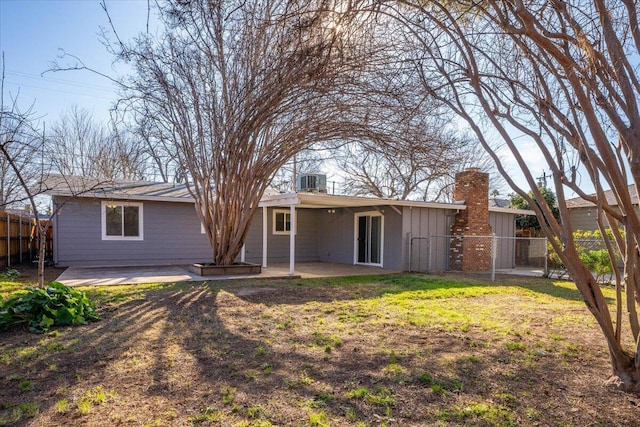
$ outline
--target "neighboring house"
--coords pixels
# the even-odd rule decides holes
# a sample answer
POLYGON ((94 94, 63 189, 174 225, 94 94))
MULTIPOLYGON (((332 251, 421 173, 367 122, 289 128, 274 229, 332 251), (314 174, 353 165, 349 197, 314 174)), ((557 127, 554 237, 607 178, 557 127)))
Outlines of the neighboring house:
MULTIPOLYGON (((594 204, 581 198, 573 198, 566 201, 569 213, 570 220, 574 230, 592 231, 598 229, 597 218, 597 211, 594 204)), ((640 215, 640 210, 635 185, 628 185, 628 190, 631 197, 631 200, 635 207, 636 213, 640 215)), ((617 202, 614 194, 612 190, 607 190, 604 194, 609 205, 613 206, 617 206, 617 202)), ((604 220, 604 225, 607 226, 609 225, 605 217, 604 220)))
MULTIPOLYGON (((456 203, 434 203, 333 195, 305 192, 282 194, 267 194, 261 199, 260 211, 253 219, 245 244, 243 260, 266 265, 275 262, 289 262, 292 273, 296 261, 319 261, 367 265, 396 270, 408 270, 411 237, 436 235, 465 234, 515 236, 515 214, 532 214, 528 211, 488 206, 488 177, 474 168, 460 174, 456 187, 456 203)), ((50 191, 56 213, 54 220, 54 262, 60 266, 109 266, 171 264, 186 264, 211 260, 211 249, 194 207, 194 202, 183 185, 143 182, 117 182, 112 186, 79 193, 59 188, 50 191)), ((444 270, 449 264, 449 249, 443 246, 429 249, 440 253, 431 269, 444 270)), ((459 259, 461 269, 470 270, 478 268, 477 255, 459 259)), ((514 253, 501 256, 503 264, 497 268, 513 268, 514 253)), ((424 255, 414 251, 414 263, 424 262, 424 255)))

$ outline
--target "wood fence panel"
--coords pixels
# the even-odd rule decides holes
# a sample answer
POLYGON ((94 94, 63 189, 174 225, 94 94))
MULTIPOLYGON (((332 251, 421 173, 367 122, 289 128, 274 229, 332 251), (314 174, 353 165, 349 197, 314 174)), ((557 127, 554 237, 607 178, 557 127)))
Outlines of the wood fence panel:
POLYGON ((34 220, 30 218, 4 212, 0 212, 0 266, 7 267, 31 260, 31 253, 32 237, 34 234, 34 220))

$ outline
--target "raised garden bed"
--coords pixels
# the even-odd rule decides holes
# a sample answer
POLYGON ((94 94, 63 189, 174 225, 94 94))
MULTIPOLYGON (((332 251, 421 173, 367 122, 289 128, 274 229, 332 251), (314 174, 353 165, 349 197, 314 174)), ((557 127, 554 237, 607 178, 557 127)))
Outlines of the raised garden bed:
POLYGON ((249 263, 235 263, 231 265, 218 265, 210 263, 204 263, 202 264, 196 263, 190 266, 190 271, 191 271, 201 276, 233 275, 252 275, 261 273, 261 265, 249 263))

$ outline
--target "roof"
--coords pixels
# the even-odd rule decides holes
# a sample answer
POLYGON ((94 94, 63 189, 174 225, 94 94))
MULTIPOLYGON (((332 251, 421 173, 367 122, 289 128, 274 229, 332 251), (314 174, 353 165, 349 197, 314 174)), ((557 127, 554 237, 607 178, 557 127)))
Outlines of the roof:
POLYGON ((75 177, 65 177, 57 175, 50 175, 40 183, 42 191, 53 196, 60 196, 94 198, 105 199, 155 201, 182 202, 193 203, 194 201, 185 184, 163 183, 145 181, 103 180, 93 178, 75 177))
MULTIPOLYGON (((596 205, 589 201, 583 199, 579 197, 574 198, 565 200, 569 209, 575 208, 588 207, 592 207, 596 205)), ((610 206, 617 206, 618 204, 614 193, 611 189, 604 192, 605 199, 610 206)), ((635 183, 627 186, 633 204, 638 206, 638 195, 635 187, 635 183)), ((597 196, 593 192, 590 196, 597 196)))
POLYGON ((272 195, 266 195, 262 197, 260 206, 272 206, 295 205, 302 208, 325 208, 348 207, 379 206, 394 206, 427 207, 444 209, 463 210, 467 208, 463 203, 442 203, 415 201, 400 200, 383 198, 356 196, 334 195, 323 193, 314 193, 300 192, 298 193, 288 193, 272 195))
POLYGON ((509 199, 489 198, 489 207, 492 208, 492 207, 507 208, 509 207, 511 202, 509 199))
MULTIPOLYGON (((263 196, 260 206, 272 206, 295 205, 302 208, 326 208, 349 207, 384 206, 427 208, 458 210, 462 210, 466 209, 465 201, 450 203, 446 203, 402 200, 382 198, 355 196, 331 195, 324 193, 309 193, 301 192, 299 193, 291 193, 263 196)), ((524 215, 536 215, 532 210, 515 209, 506 207, 491 206, 490 203, 489 212, 506 213, 524 215)))
MULTIPOLYGON (((145 181, 105 180, 99 180, 94 178, 64 177, 57 175, 50 175, 41 184, 42 191, 53 196, 77 197, 119 200, 154 201, 195 203, 185 184, 162 183, 145 181)), ((286 206, 295 205, 301 208, 328 208, 378 206, 413 207, 459 210, 467 209, 463 202, 445 203, 401 200, 382 198, 355 196, 331 195, 324 193, 279 193, 269 189, 261 199, 260 206, 286 206)), ((534 211, 497 206, 490 203, 489 211, 496 212, 526 215, 533 215, 534 211)))

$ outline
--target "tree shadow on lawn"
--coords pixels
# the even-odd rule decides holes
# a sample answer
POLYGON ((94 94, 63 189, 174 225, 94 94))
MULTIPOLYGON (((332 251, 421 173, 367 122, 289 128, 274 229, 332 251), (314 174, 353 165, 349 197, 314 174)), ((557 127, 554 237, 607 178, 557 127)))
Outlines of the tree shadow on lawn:
MULTIPOLYGON (((475 348, 467 337, 416 327, 400 327, 391 323, 358 322, 347 331, 324 326, 324 318, 334 314, 317 312, 318 306, 307 307, 304 303, 364 298, 355 293, 307 287, 306 292, 291 293, 298 286, 269 282, 250 289, 243 284, 218 283, 170 285, 149 291, 131 300, 102 306, 102 321, 82 327, 62 329, 59 335, 35 336, 14 331, 6 335, 10 346, 35 346, 40 351, 4 366, 0 380, 0 400, 7 409, 23 402, 39 401, 41 411, 34 419, 26 418, 15 425, 108 425, 128 422, 184 425, 196 420, 215 422, 216 417, 223 426, 249 420, 267 420, 278 425, 295 425, 313 416, 326 416, 336 422, 331 425, 349 425, 358 420, 376 424, 390 418, 404 425, 422 425, 439 421, 438 409, 457 403, 461 396, 484 401, 500 390, 510 390, 509 380, 489 361, 473 359, 475 348), (95 403, 88 415, 79 415, 74 404, 97 385, 116 394, 101 404, 95 403), (56 404, 64 398, 73 405, 66 413, 60 413, 56 404), (33 385, 32 390, 21 390, 19 379, 30 379, 33 385)), ((540 360, 542 372, 552 372, 558 361, 551 358, 540 360)), ((517 407, 513 410, 519 415, 525 409, 517 407)))
MULTIPOLYGON (((454 273, 440 274, 404 273, 391 275, 357 276, 338 278, 310 279, 302 279, 279 282, 278 287, 273 287, 270 299, 267 304, 306 303, 304 295, 309 295, 308 299, 321 302, 335 300, 372 297, 418 291, 425 292, 424 298, 439 298, 473 296, 488 293, 495 293, 495 289, 516 287, 563 300, 584 302, 577 288, 563 286, 550 279, 514 276, 510 275, 500 276, 492 283, 484 274, 462 274, 454 273), (333 292, 326 292, 327 287, 331 288, 333 292)), ((236 282, 225 289, 244 299, 258 303, 261 297, 259 289, 270 289, 269 285, 272 281, 256 281, 236 282)), ((613 298, 605 297, 608 304, 614 303, 613 298)))

